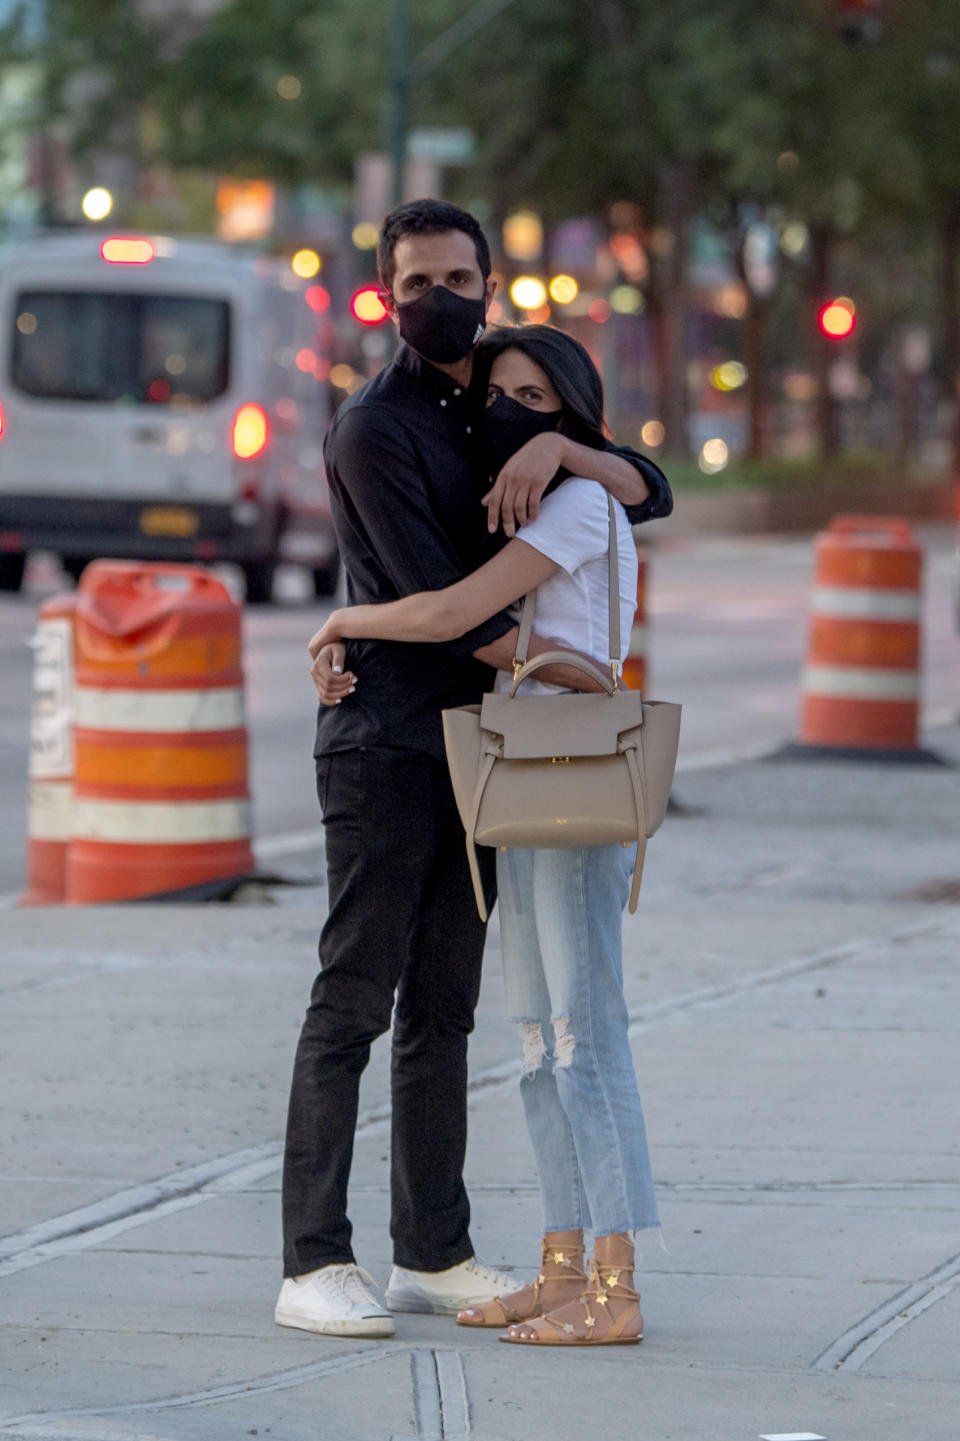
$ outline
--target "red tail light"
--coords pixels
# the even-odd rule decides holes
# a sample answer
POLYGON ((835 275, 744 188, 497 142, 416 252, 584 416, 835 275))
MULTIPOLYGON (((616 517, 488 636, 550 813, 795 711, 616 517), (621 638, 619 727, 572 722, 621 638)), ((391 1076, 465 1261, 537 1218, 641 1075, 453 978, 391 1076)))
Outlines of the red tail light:
POLYGON ((2 440, 5 432, 5 425, 4 414, 2 405, 0 405, 0 440, 2 440))
POLYGON ((239 407, 235 417, 232 435, 232 443, 234 454, 240 459, 251 459, 263 452, 267 445, 269 437, 268 423, 266 413, 259 404, 249 403, 239 407))
POLYGON ((118 264, 148 264, 154 259, 155 253, 154 245, 149 239, 128 237, 109 237, 102 242, 100 249, 101 256, 107 263, 118 264))

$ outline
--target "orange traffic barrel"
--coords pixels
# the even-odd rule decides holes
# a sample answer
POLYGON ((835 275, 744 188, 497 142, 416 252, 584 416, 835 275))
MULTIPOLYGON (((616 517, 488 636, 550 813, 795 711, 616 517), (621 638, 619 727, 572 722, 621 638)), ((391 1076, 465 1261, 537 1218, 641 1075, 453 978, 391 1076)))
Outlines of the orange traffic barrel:
POLYGON ((66 900, 73 904, 115 901, 189 891, 197 893, 253 873, 242 662, 242 611, 221 582, 205 570, 186 565, 97 561, 86 568, 79 584, 76 607, 75 782, 66 900))
POLYGON ((917 749, 920 690, 920 643, 922 552, 907 522, 897 517, 838 515, 815 540, 816 565, 798 741, 801 747, 904 758, 925 755, 917 749))
POLYGON ((65 898, 67 853, 70 834, 74 760, 73 748, 74 596, 73 592, 47 599, 39 609, 33 645, 34 654, 28 790, 27 888, 18 904, 25 905, 61 904, 65 898))
POLYGON ((628 653, 622 667, 622 676, 624 683, 628 688, 642 692, 646 692, 646 605, 645 601, 646 585, 647 555, 646 550, 638 546, 637 551, 638 564, 637 597, 628 653))

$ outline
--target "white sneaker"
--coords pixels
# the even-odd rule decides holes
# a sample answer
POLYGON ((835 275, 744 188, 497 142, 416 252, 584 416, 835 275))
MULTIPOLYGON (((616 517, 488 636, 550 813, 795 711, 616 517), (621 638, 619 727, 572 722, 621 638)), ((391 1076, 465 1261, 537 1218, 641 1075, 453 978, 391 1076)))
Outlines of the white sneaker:
POLYGON ((467 1307, 479 1305, 517 1289, 517 1279, 486 1266, 475 1257, 442 1272, 421 1272, 394 1266, 390 1276, 385 1296, 386 1304, 391 1311, 452 1315, 467 1307))
POLYGON ((284 1280, 275 1310, 275 1322, 279 1325, 297 1328, 312 1332, 339 1336, 390 1337, 396 1333, 392 1317, 381 1307, 370 1289, 373 1283, 368 1273, 354 1264, 332 1264, 298 1277, 284 1280))

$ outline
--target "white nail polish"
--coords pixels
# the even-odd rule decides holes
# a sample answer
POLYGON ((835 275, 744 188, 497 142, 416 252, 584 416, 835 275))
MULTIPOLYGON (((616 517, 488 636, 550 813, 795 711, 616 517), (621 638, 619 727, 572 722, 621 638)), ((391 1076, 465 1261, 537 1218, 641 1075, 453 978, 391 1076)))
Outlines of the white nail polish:
POLYGON ((342 674, 342 666, 333 666, 333 674, 342 674))

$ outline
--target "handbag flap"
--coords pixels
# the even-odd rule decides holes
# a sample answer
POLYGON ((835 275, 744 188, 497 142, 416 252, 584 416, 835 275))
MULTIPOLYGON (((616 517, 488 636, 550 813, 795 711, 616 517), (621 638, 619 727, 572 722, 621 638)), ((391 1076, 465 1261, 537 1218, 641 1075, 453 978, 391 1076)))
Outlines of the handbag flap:
POLYGON ((484 730, 502 738, 504 759, 534 759, 550 757, 596 756, 616 754, 620 734, 642 724, 642 705, 640 693, 622 689, 609 696, 601 694, 569 694, 511 697, 497 693, 484 695, 481 710, 481 725, 484 730))

